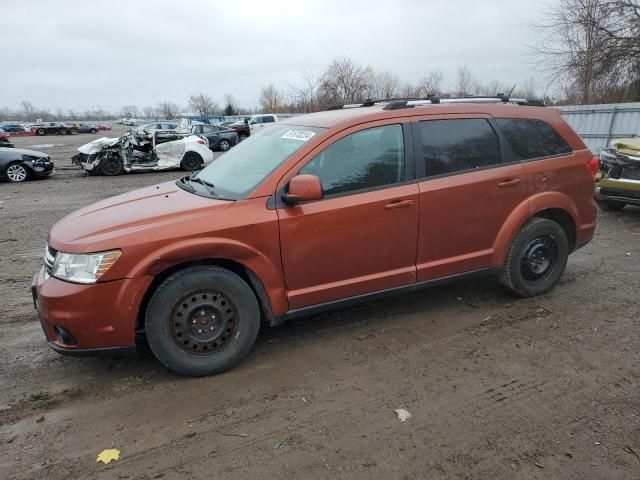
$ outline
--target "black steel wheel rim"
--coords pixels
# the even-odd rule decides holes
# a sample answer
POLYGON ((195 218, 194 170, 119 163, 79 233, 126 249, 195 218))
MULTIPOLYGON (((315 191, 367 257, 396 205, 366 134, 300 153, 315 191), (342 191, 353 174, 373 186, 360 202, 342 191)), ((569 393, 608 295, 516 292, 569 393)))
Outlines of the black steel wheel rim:
POLYGON ((521 260, 521 272, 525 280, 536 283, 546 280, 554 272, 558 257, 558 246, 553 236, 549 235, 542 235, 531 240, 525 248, 521 260))
POLYGON ((118 172, 119 170, 119 165, 118 160, 112 158, 107 160, 103 167, 103 171, 107 173, 108 174, 114 174, 118 172))
POLYGON ((216 354, 226 348, 238 334, 238 317, 237 308, 232 300, 223 293, 213 290, 200 290, 186 295, 177 302, 172 311, 169 320, 169 329, 171 337, 178 347, 189 354, 202 356, 216 354))

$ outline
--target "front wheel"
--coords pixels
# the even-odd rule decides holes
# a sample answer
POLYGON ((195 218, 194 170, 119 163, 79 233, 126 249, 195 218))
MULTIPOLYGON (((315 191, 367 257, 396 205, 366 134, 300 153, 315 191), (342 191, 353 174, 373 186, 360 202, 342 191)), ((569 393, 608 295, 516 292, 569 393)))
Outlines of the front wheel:
POLYGON ((243 133, 239 135, 239 141, 242 141, 248 138, 248 135, 244 133, 243 133))
POLYGON ((29 177, 29 171, 22 165, 18 163, 13 163, 8 165, 5 172, 5 176, 9 182, 18 183, 26 181, 29 177))
POLYGON ((37 134, 40 136, 44 136, 45 134, 45 130, 42 128, 40 128, 37 130, 37 134))
POLYGON ((526 223, 514 239, 508 252, 502 277, 502 283, 513 293, 522 297, 530 297, 545 293, 553 288, 566 268, 569 251, 569 246, 566 233, 559 224, 551 220, 543 218, 533 218, 526 223))
POLYGON ((65 135, 67 134, 67 130, 63 128, 64 129, 60 129, 58 133, 61 135, 65 135))
POLYGON ((116 155, 112 155, 107 158, 102 160, 100 164, 100 171, 103 175, 108 176, 114 176, 121 175, 124 171, 124 166, 122 161, 120 157, 116 155))
POLYGON ((151 350, 161 363, 171 370, 184 375, 201 376, 216 374, 234 367, 248 355, 256 340, 260 324, 260 311, 256 296, 244 280, 231 271, 214 266, 196 266, 179 271, 168 277, 155 291, 147 308, 145 322, 146 336, 151 350))

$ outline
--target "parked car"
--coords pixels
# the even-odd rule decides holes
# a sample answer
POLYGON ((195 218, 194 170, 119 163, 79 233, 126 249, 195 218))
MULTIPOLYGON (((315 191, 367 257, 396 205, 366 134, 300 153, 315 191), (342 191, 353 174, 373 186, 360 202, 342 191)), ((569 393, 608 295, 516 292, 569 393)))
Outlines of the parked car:
POLYGON ((8 133, 4 133, 0 132, 0 147, 9 148, 13 148, 14 144, 10 142, 10 134, 8 133))
POLYGON ((77 133, 94 133, 94 134, 98 132, 98 128, 97 125, 92 124, 78 123, 74 125, 77 131, 77 133))
POLYGON ((229 125, 228 124, 228 128, 233 129, 238 135, 239 141, 243 141, 251 135, 251 130, 248 123, 248 118, 241 121, 234 122, 229 125))
POLYGON ((248 123, 251 133, 253 133, 279 120, 277 115, 271 114, 258 114, 250 117, 246 122, 248 123))
POLYGON ((192 125, 191 130, 194 135, 206 137, 212 150, 226 151, 238 144, 239 140, 238 135, 235 130, 220 126, 214 125, 192 125))
POLYGON ((67 134, 74 135, 78 133, 78 129, 73 125, 68 125, 58 122, 44 122, 46 123, 33 124, 32 126, 35 130, 36 134, 41 136, 46 135, 54 134, 65 135, 67 134))
POLYGON ((599 207, 606 211, 621 211, 627 204, 640 205, 640 137, 616 139, 610 148, 603 149, 600 153, 601 175, 596 184, 594 195, 599 207))
POLYGON ((196 174, 107 199, 76 212, 56 223, 49 234, 43 267, 33 280, 32 295, 49 344, 56 352, 72 354, 132 352, 137 333, 144 332, 152 352, 169 369, 188 375, 208 375, 232 368, 250 352, 263 321, 274 326, 294 317, 377 296, 426 287, 472 275, 495 273, 510 292, 526 298, 552 290, 565 269, 569 254, 593 239, 597 211, 592 197, 598 161, 555 109, 527 106, 528 101, 502 98, 369 102, 355 108, 343 108, 285 119, 244 141, 196 174))
POLYGON ((183 133, 170 130, 152 130, 147 134, 132 133, 116 138, 102 137, 78 148, 79 153, 72 157, 72 163, 82 168, 89 173, 95 175, 99 174, 113 176, 132 171, 149 171, 166 170, 180 168, 187 171, 199 170, 203 165, 212 161, 213 156, 206 139, 193 135, 189 132, 183 133))
POLYGON ((31 150, 12 148, 2 148, 0 150, 0 179, 15 183, 22 182, 35 178, 42 178, 51 174, 54 167, 54 163, 47 154, 31 150))
POLYGON ((111 125, 105 124, 99 124, 97 127, 99 131, 108 131, 112 130, 112 129, 111 125))
POLYGON ((4 124, 0 125, 0 131, 11 133, 14 132, 23 132, 25 131, 25 127, 21 124, 9 123, 4 124))

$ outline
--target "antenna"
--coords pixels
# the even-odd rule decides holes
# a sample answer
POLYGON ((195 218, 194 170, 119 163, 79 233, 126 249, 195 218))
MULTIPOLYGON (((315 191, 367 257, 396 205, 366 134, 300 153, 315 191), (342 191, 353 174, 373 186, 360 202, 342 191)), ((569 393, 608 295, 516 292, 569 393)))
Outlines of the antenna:
POLYGON ((516 82, 510 91, 508 95, 508 97, 512 97, 511 96, 515 89, 517 85, 517 82, 516 82))

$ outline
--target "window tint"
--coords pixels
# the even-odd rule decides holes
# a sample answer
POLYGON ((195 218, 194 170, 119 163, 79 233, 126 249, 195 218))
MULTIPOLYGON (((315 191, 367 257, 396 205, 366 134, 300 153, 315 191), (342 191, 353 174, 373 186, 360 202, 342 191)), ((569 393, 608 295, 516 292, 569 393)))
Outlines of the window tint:
POLYGON ((263 123, 270 123, 274 122, 274 117, 272 116, 265 116, 267 117, 263 117, 263 123))
POLYGON ((491 126, 486 119, 462 119, 460 120, 435 120, 423 121, 419 123, 419 131, 426 177, 469 170, 500 164, 501 160, 499 139, 491 126))
POLYGON ((497 124, 510 144, 514 152, 517 159, 524 160, 547 156, 571 153, 571 148, 561 136, 547 123, 541 120, 533 119, 496 119, 497 124))
POLYGON ((405 181, 405 167, 403 133, 401 125, 390 125, 368 129, 354 133, 339 140, 328 147, 303 168, 300 172, 319 176, 325 195, 338 194, 397 183, 405 181))

